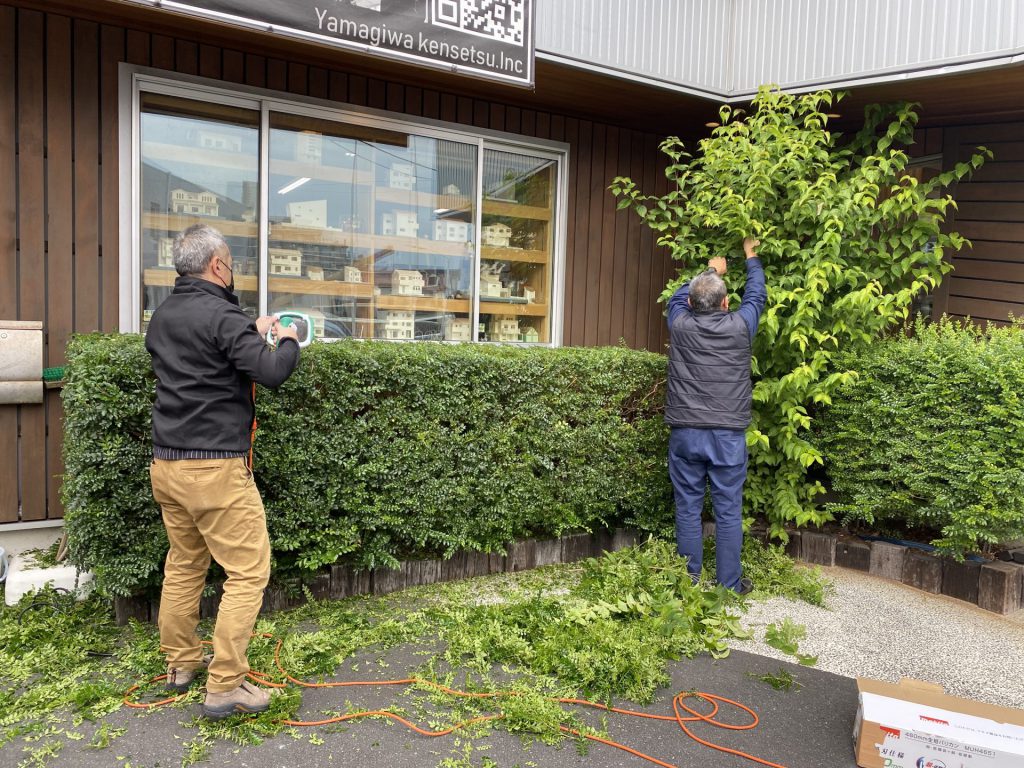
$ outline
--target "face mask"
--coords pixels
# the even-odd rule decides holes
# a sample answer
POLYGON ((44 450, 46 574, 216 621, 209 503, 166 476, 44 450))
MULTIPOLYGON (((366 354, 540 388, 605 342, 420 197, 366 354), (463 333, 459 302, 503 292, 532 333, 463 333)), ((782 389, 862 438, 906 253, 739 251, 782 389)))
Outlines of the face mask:
POLYGON ((233 273, 233 268, 229 266, 223 261, 220 262, 224 267, 228 269, 231 275, 231 279, 229 283, 226 288, 229 292, 234 293, 235 283, 233 273))

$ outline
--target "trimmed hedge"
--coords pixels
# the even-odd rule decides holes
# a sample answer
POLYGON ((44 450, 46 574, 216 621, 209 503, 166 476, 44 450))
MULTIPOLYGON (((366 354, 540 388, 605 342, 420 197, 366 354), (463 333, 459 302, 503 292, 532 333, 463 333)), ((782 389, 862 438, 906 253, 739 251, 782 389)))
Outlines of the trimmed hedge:
POLYGON ((1024 537, 1024 326, 993 328, 986 332, 946 320, 937 324, 918 324, 911 335, 881 341, 859 358, 845 362, 860 373, 854 383, 843 388, 821 420, 817 433, 835 489, 843 500, 827 507, 845 519, 900 531, 922 527, 934 533, 936 547, 958 556, 983 546, 1024 537))
MULTIPOLYGON (((458 550, 500 551, 513 539, 628 524, 645 530, 664 531, 672 526, 671 486, 666 472, 667 429, 663 424, 665 357, 626 349, 546 349, 343 341, 304 349, 299 369, 276 393, 260 388, 257 398, 259 429, 255 445, 255 474, 266 506, 277 580, 306 576, 328 563, 342 562, 361 567, 394 566, 399 559, 450 554, 458 550)), ((70 345, 65 390, 65 477, 63 492, 72 562, 95 573, 99 587, 111 595, 130 595, 158 585, 167 542, 149 483, 150 413, 155 381, 141 335, 77 336, 70 345)))

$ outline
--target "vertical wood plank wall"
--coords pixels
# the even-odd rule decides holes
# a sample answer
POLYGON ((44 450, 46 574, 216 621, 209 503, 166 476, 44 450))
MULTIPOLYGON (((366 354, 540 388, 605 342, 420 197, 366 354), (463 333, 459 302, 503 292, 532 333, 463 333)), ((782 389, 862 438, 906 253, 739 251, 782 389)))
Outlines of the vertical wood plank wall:
POLYGON ((989 160, 968 179, 959 183, 953 195, 958 204, 951 227, 970 240, 973 247, 963 249, 953 260, 954 270, 945 280, 936 297, 935 311, 958 317, 969 317, 981 323, 1006 324, 1010 313, 1018 318, 1024 317, 1024 122, 946 128, 944 144, 947 164, 967 161, 980 145, 992 150, 994 157, 989 160))
MULTIPOLYGON (((174 37, 31 10, 0 6, 0 319, 42 320, 46 334, 45 367, 63 365, 65 344, 72 333, 117 330, 119 285, 118 200, 118 63, 125 62, 248 85, 569 143, 570 147, 562 344, 571 345, 625 345, 661 351, 666 339, 661 305, 656 302, 671 269, 666 250, 656 246, 651 231, 626 212, 618 212, 606 186, 615 175, 631 175, 647 191, 665 191, 664 167, 657 146, 660 137, 564 115, 541 112, 213 46, 174 37)), ((0 523, 62 517, 59 495, 61 465, 61 410, 58 390, 47 390, 43 406, 0 406, 0 523)))

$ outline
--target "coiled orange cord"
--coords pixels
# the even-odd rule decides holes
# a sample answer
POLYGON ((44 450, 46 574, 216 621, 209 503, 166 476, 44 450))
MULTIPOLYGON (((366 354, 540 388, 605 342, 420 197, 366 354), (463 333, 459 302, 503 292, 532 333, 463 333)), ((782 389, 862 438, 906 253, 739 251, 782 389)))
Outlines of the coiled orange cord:
MULTIPOLYGON (((701 738, 692 732, 688 724, 701 722, 728 730, 751 730, 759 724, 759 718, 752 709, 734 700, 704 692, 688 691, 676 694, 673 699, 673 715, 657 715, 609 706, 583 699, 553 697, 548 700, 564 704, 583 706, 633 717, 675 722, 688 737, 709 748, 741 757, 770 768, 787 768, 782 765, 701 738), (729 704, 747 713, 751 719, 751 723, 739 725, 728 724, 715 719, 721 703, 729 704), (702 714, 684 703, 689 698, 704 699, 712 704, 711 713, 702 714)), ((361 681, 314 683, 303 681, 290 675, 279 660, 283 641, 278 639, 274 654, 275 664, 288 683, 275 683, 264 673, 252 670, 247 676, 255 683, 272 688, 284 688, 290 683, 305 688, 332 688, 393 685, 420 685, 430 687, 449 695, 467 698, 504 698, 521 695, 514 691, 475 693, 450 688, 435 682, 415 677, 378 681, 361 681)), ((280 724, 297 727, 320 726, 369 717, 387 717, 426 737, 444 736, 476 723, 503 719, 504 715, 498 714, 475 717, 441 730, 426 730, 387 709, 353 713, 315 721, 284 719, 280 724)), ((617 742, 560 725, 561 731, 621 750, 663 768, 679 768, 674 765, 617 742)), ((150 703, 140 703, 131 700, 131 696, 144 685, 166 679, 167 674, 154 677, 147 683, 134 685, 124 694, 124 704, 130 708, 149 709, 175 702, 188 694, 181 694, 150 703)), ((273 639, 272 634, 264 633, 258 637, 273 639)))

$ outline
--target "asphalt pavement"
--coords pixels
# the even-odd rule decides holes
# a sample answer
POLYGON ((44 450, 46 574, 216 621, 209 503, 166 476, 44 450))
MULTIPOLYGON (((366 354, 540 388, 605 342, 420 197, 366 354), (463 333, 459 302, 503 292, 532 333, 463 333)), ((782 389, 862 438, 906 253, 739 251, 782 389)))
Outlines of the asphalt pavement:
MULTIPOLYGON (((761 722, 752 730, 725 730, 700 722, 689 727, 698 737, 788 768, 855 768, 852 746, 852 729, 857 706, 857 688, 853 679, 735 649, 725 660, 704 656, 670 664, 671 684, 644 708, 625 702, 621 706, 657 715, 671 715, 673 695, 682 691, 701 691, 741 702, 755 711, 761 722), (789 671, 798 685, 788 690, 776 690, 757 677, 782 670, 789 671)), ((367 719, 340 725, 287 730, 255 746, 219 740, 205 756, 204 765, 272 768, 345 766, 349 768, 417 768, 444 765, 456 768, 496 765, 505 768, 627 768, 649 766, 653 763, 604 744, 589 743, 585 754, 580 754, 574 739, 553 747, 496 728, 471 740, 463 734, 434 738, 417 735, 398 723, 367 719)), ((113 726, 127 730, 103 751, 87 747, 91 733, 83 726, 88 738, 67 743, 51 765, 82 767, 105 766, 165 768, 182 765, 187 743, 199 734, 193 722, 199 705, 166 707, 141 715, 124 708, 105 719, 113 726)), ((691 739, 674 723, 592 712, 584 716, 596 725, 606 718, 609 737, 672 766, 711 766, 727 768, 759 765, 747 759, 714 750, 691 739)), ((318 719, 327 710, 409 707, 400 687, 304 690, 299 718, 318 719)), ((380 678, 402 676, 422 663, 422 658, 408 648, 397 648, 385 656, 386 667, 375 665, 380 678)), ((735 725, 750 723, 749 714, 722 704, 719 719, 735 725)), ((359 672, 342 669, 335 679, 366 679, 366 665, 359 672)), ((0 763, 17 756, 0 750, 0 763)))

